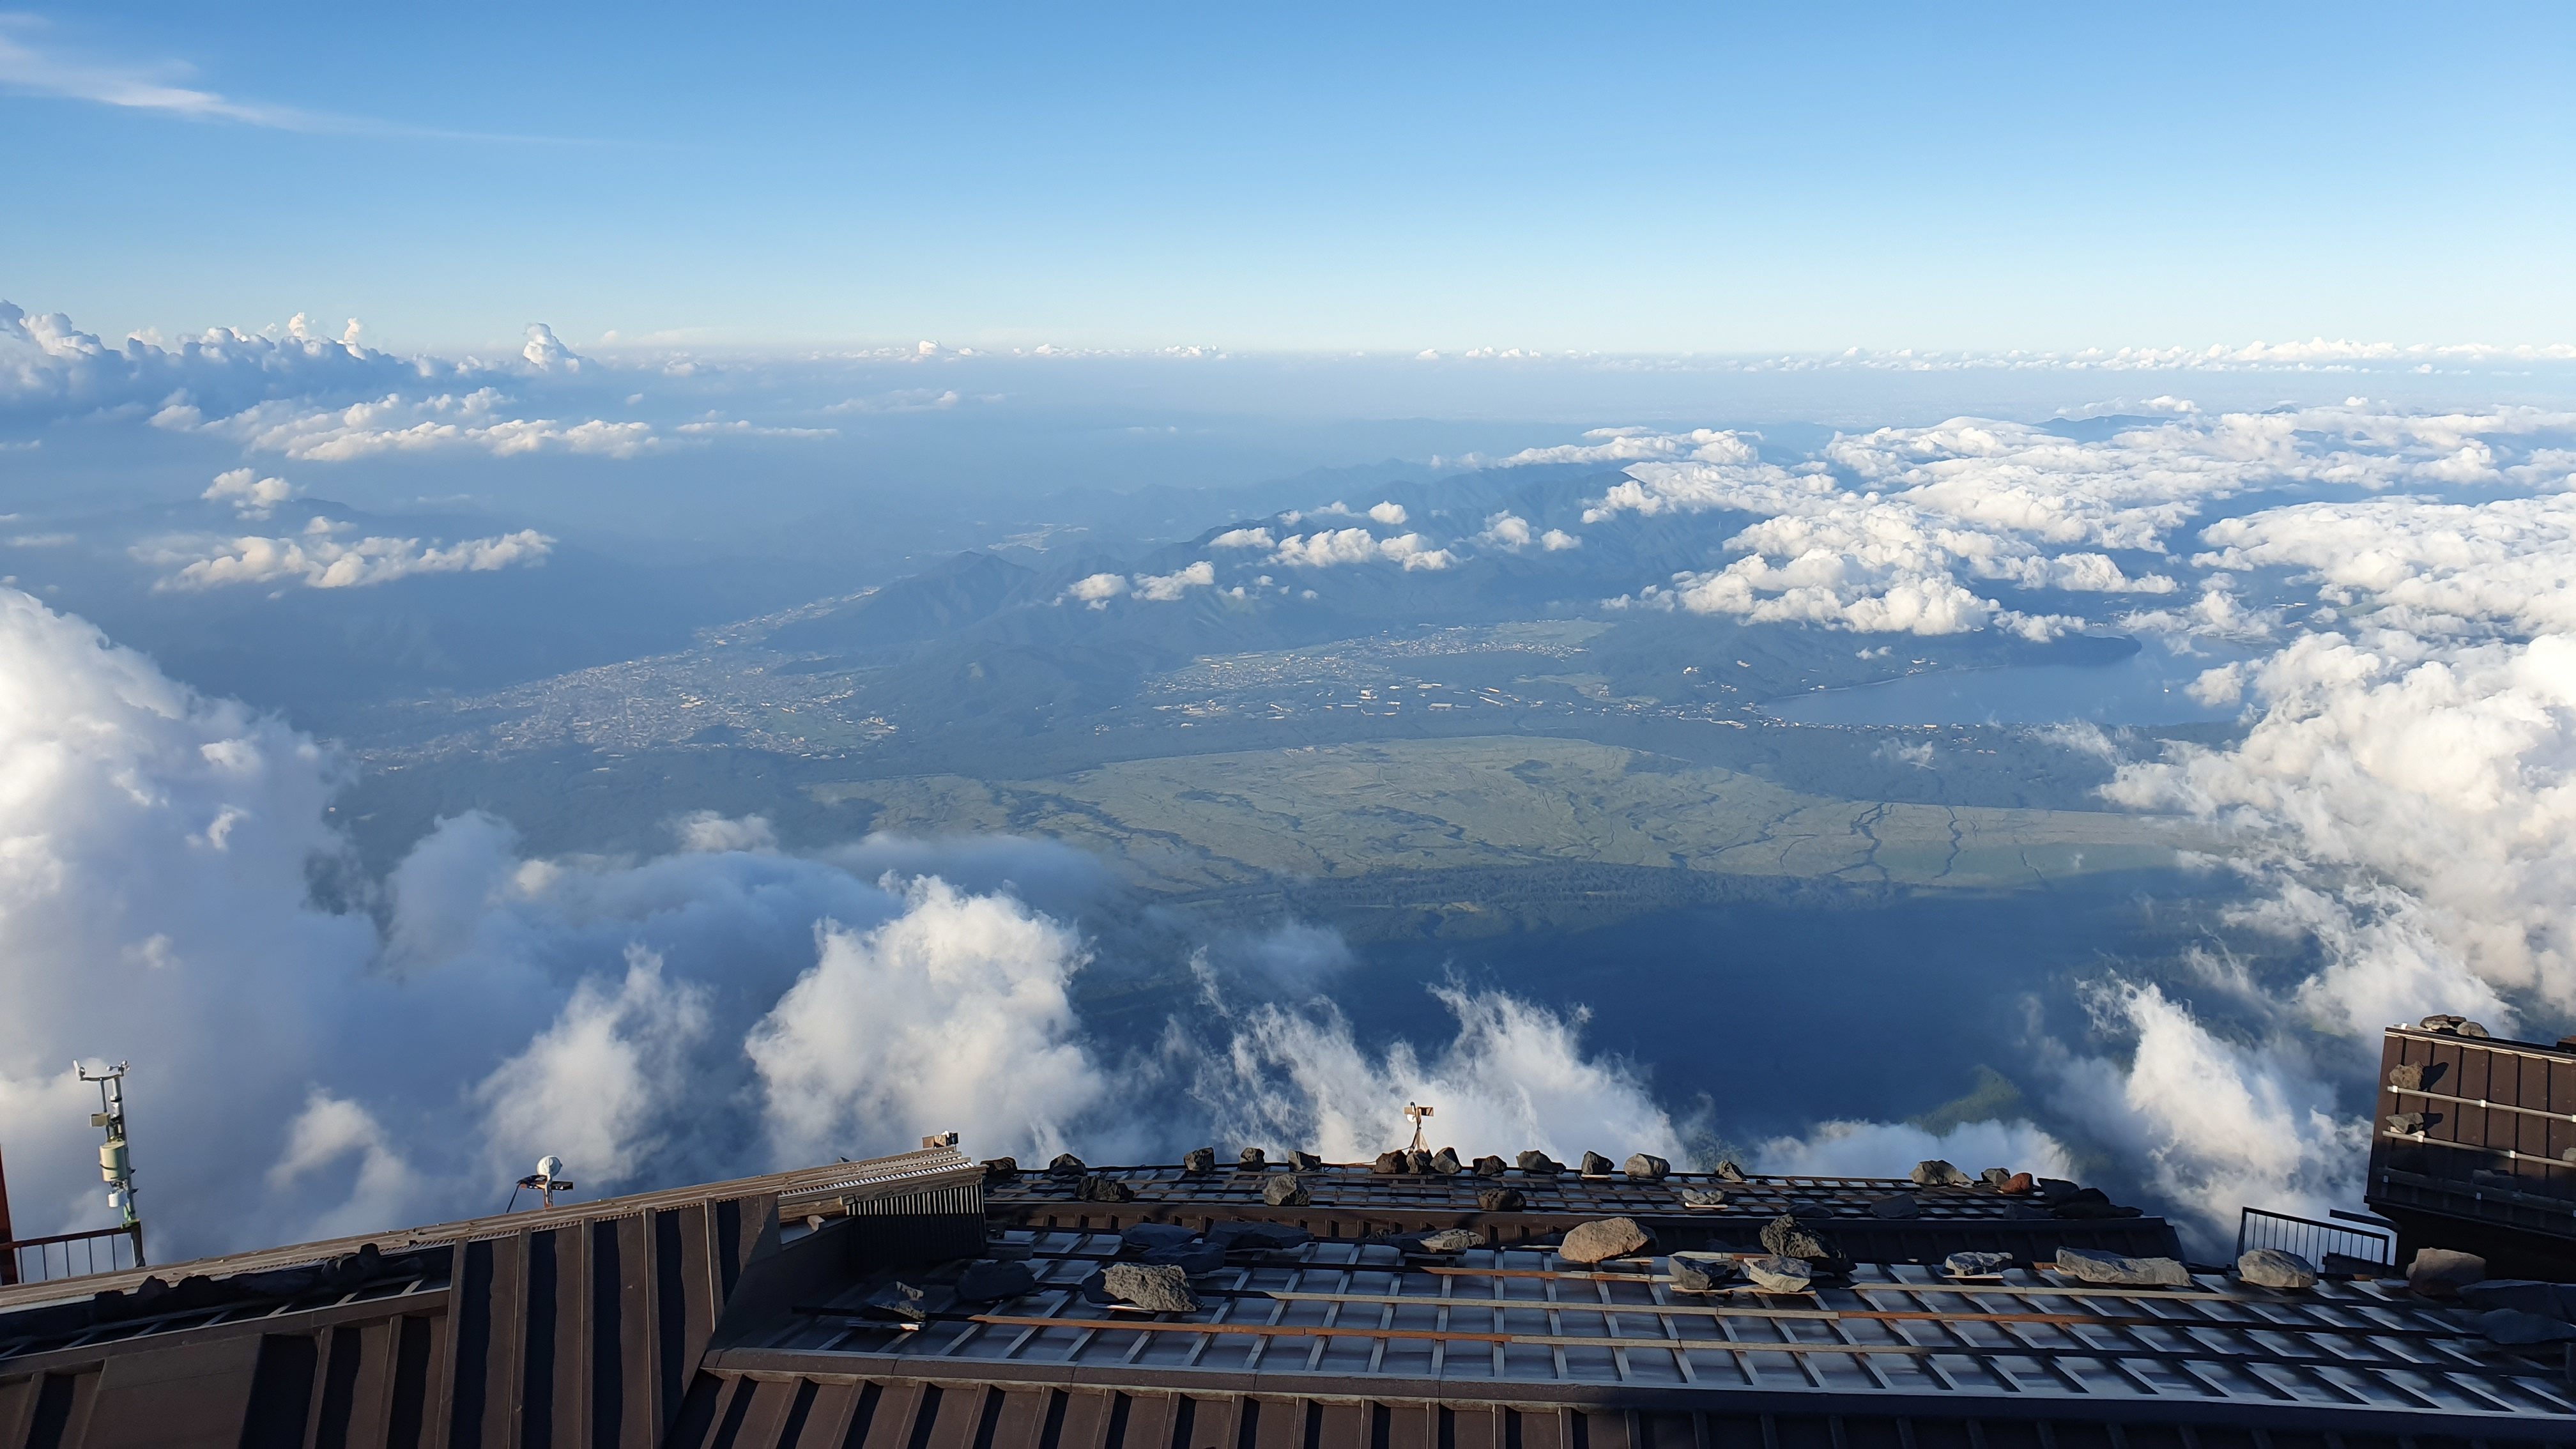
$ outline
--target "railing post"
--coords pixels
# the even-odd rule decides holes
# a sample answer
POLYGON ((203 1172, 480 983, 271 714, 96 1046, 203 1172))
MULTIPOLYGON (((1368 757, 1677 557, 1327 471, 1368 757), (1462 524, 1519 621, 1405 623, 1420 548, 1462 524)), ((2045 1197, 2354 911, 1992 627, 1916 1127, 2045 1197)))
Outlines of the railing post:
POLYGON ((140 1269, 148 1266, 145 1256, 143 1234, 143 1226, 139 1220, 128 1225, 127 1231, 130 1237, 135 1269, 140 1269))

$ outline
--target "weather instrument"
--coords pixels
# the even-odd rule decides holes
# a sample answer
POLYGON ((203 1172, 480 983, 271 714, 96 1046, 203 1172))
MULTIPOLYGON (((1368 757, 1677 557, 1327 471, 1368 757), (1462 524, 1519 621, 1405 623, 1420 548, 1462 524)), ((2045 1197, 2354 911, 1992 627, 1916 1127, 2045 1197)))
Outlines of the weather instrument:
POLYGON ((1409 1104, 1405 1110, 1404 1115, 1414 1128, 1411 1150, 1425 1152, 1429 1150, 1424 1131, 1424 1123, 1434 1115, 1435 1109, 1428 1105, 1409 1104))
POLYGON ((94 1075, 81 1062, 74 1065, 79 1079, 100 1086, 102 1109, 92 1116, 92 1125, 106 1132, 99 1151, 100 1170, 107 1187, 107 1204, 120 1213, 121 1224, 131 1233, 138 1267, 143 1265, 141 1225, 135 1203, 135 1188, 121 1083, 131 1066, 123 1061, 94 1075))
POLYGON ((576 1186, 572 1181, 563 1177, 565 1165, 560 1157, 549 1154, 538 1161, 535 1172, 517 1181, 505 1213, 515 1208, 516 1199, 521 1190, 538 1192, 541 1207, 553 1207, 556 1192, 569 1193, 576 1186))

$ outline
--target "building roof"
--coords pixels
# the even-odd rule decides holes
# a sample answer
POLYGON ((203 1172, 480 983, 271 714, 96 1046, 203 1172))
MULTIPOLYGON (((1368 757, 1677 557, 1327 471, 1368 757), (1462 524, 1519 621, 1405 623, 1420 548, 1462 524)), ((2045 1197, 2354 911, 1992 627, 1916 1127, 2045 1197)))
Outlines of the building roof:
POLYGON ((1988 1280, 1952 1281, 1878 1233, 2134 1232, 2148 1218, 2031 1219, 1995 1194, 1874 1179, 1752 1179, 1710 1213, 1681 1205, 1707 1178, 1530 1183, 1523 1212, 1477 1210, 1473 1178, 1389 1177, 1350 1165, 1317 1167, 1304 1206, 1274 1208, 1249 1193, 1258 1176, 1146 1167, 999 1182, 952 1149, 12 1289, 0 1298, 0 1449, 97 1449, 120 1444, 554 1446, 1212 1449, 1216 1446, 1764 1444, 1905 1449, 2245 1443, 2458 1444, 2576 1441, 2576 1395, 2559 1352, 2502 1349, 2458 1315, 2387 1282, 2355 1279, 2282 1294, 2203 1271, 2175 1289, 2087 1287, 2030 1262, 1988 1280), (1854 1261, 1806 1295, 1680 1292, 1665 1256, 1577 1266, 1553 1250, 1562 1227, 1615 1209, 1676 1244, 1799 1213, 1854 1261), (1111 1305, 1087 1280, 1141 1248, 1124 1229, 1153 1220, 1233 1240, 1195 1268, 1196 1310, 1153 1315, 1111 1305), (948 1302, 963 1259, 1024 1262, 1035 1284, 998 1303, 948 1302), (1399 1235, 1464 1219, 1485 1243, 1445 1254, 1399 1235), (928 1292, 909 1327, 868 1302, 897 1280, 928 1292), (1901 1188, 1918 1199, 1915 1219, 1885 1220, 1873 1208, 1901 1188))

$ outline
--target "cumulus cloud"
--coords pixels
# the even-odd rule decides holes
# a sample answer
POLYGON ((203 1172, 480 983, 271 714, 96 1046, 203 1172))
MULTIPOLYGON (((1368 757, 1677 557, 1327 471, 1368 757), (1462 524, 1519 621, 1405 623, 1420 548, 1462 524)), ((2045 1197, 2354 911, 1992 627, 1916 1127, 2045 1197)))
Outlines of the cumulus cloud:
POLYGON ((1234 528, 1221 533, 1209 542, 1211 547, 1230 549, 1246 548, 1270 549, 1275 547, 1276 541, 1268 528, 1234 528))
MULTIPOLYGON (((1490 464, 1499 467, 1578 463, 1630 463, 1643 460, 1686 459, 1725 464, 1752 464, 1759 455, 1753 438, 1736 432, 1702 428, 1676 434, 1643 427, 1614 427, 1587 430, 1584 443, 1525 449, 1490 464)), ((1481 463, 1483 459, 1467 459, 1462 462, 1481 463)))
POLYGON ((1822 1123, 1803 1136, 1775 1137, 1752 1149, 1753 1164, 1764 1173, 1827 1176, 1889 1176, 1927 1159, 1947 1160, 1971 1173, 1995 1166, 2047 1176, 2068 1177, 2074 1171, 2068 1149, 2052 1135, 2026 1120, 1966 1122, 1938 1134, 1909 1124, 1838 1120, 1822 1123))
POLYGON ((1679 1156, 1679 1133, 1636 1069, 1617 1059, 1588 1055, 1581 1046, 1582 1012, 1565 1016, 1499 992, 1471 992, 1453 985, 1433 992, 1454 1023, 1454 1035, 1429 1053, 1402 1039, 1375 1054, 1359 1046, 1338 1010, 1323 1002, 1301 1011, 1267 1004, 1238 1018, 1223 1051, 1201 1053, 1175 1042, 1195 1098, 1212 1115, 1225 1139, 1318 1151, 1329 1159, 1364 1160, 1410 1141, 1400 1106, 1419 1101, 1437 1108, 1434 1136, 1470 1155, 1538 1148, 1567 1159, 1587 1150, 1679 1156))
POLYGON ((926 1132, 977 1124, 994 1152, 1051 1155, 1067 1146, 1066 1129, 1093 1110, 1106 1088, 1100 1068, 1074 1036, 1075 1023, 1067 986, 1089 955, 1069 929, 1004 897, 963 895, 942 881, 927 878, 905 887, 905 914, 864 932, 830 922, 816 927, 820 958, 753 1029, 744 1046, 759 1073, 775 1155, 782 1160, 817 1160, 832 1150, 879 1154, 910 1147, 926 1132))
POLYGON ((2226 749, 2177 744, 2161 759, 2124 766, 2109 790, 2120 803, 2181 810, 2228 823, 2272 846, 2278 863, 2322 883, 2306 914, 2315 934, 2322 902, 2341 899, 2338 960, 2309 998, 2323 1024, 2342 1031, 2369 1030, 2390 1019, 2495 1002, 2495 992, 2527 994, 2562 1012, 2576 1005, 2576 933, 2565 904, 2576 897, 2576 858, 2565 848, 2576 820, 2576 638, 2555 633, 2523 642, 2444 643, 2384 630, 2365 639, 2335 632, 2302 635, 2230 683, 2257 697, 2263 711, 2241 742, 2226 749), (2370 930, 2350 915, 2365 900, 2341 886, 2375 882, 2397 895, 2378 897, 2381 916, 2392 904, 2411 930, 2370 930))
MULTIPOLYGON (((1106 1064, 1084 1036, 1070 989, 1094 951, 1073 926, 1006 888, 962 885, 961 878, 1067 879, 1064 849, 1003 841, 950 845, 872 840, 813 856, 783 852, 766 820, 697 813, 673 822, 678 851, 639 859, 529 857, 505 823, 475 814, 439 822, 378 886, 365 882, 325 812, 341 767, 281 721, 189 691, 85 624, 0 588, 0 1001, 0 1117, 21 1231, 46 1232, 100 1219, 84 1088, 61 1064, 69 1053, 126 1057, 147 1215, 172 1256, 491 1210, 497 1191, 544 1153, 561 1154, 586 1193, 608 1193, 905 1148, 927 1131, 960 1130, 983 1151, 1161 1152, 1211 1131, 1354 1154, 1396 1132, 1408 1097, 1442 1105, 1444 1133, 1464 1142, 1671 1151, 1674 1132, 1635 1070, 1582 1049, 1580 1021, 1495 994, 1445 993, 1457 1031, 1434 1050, 1361 1051, 1329 1012, 1221 1019, 1210 1053, 1106 1064)), ((1244 948, 1274 989, 1311 982, 1349 957, 1331 934, 1290 926, 1244 948)))
POLYGON ((2226 1041, 2155 985, 2115 984, 2100 992, 2093 1008, 2104 1029, 2127 1040, 2126 1063, 2102 1056, 2062 1056, 2055 1066, 2061 1085, 2056 1104, 2124 1160, 2145 1165, 2145 1184, 2197 1219, 2205 1242, 2223 1244, 2240 1208, 2249 1204, 2323 1218, 2328 1208, 2357 1200, 2371 1132, 2368 1121, 2346 1115, 2327 1076, 2309 1064, 2295 1037, 2273 1032, 2256 1042, 2226 1041))
POLYGON ((1370 507, 1366 515, 1375 522, 1389 526, 1401 526, 1408 521, 1408 512, 1403 506, 1391 501, 1383 501, 1370 507))
POLYGON ((1409 532, 1380 540, 1366 528, 1354 527, 1336 530, 1319 530, 1311 534, 1292 534, 1280 540, 1270 560, 1285 567, 1322 568, 1382 561, 1397 563, 1406 570, 1443 570, 1455 561, 1449 550, 1431 547, 1420 534, 1409 532))
POLYGON ((2242 571, 2271 567, 2298 570, 2303 581, 2322 585, 2322 597, 2346 609, 2364 605, 2373 624, 2421 633, 2451 633, 2497 626, 2531 634, 2576 632, 2576 495, 2557 494, 2462 503, 2412 496, 2353 502, 2295 504, 2219 521, 2202 533, 2213 550, 2194 559, 2200 566, 2242 571))
POLYGON ((509 417, 502 411, 509 399, 489 386, 461 395, 443 393, 414 400, 397 393, 339 408, 315 408, 290 399, 261 403, 233 415, 209 419, 191 403, 171 403, 152 416, 153 425, 171 430, 205 432, 238 442, 249 451, 276 453, 299 461, 340 462, 382 455, 475 450, 502 457, 549 451, 631 458, 660 444, 649 424, 592 419, 570 423, 541 418, 509 417))
POLYGON ((249 520, 264 520, 272 516, 277 505, 294 496, 296 489, 283 478, 257 476, 256 470, 242 467, 219 474, 201 496, 205 501, 230 502, 238 517, 249 520))
POLYGON ((1190 589, 1212 587, 1215 578, 1214 565, 1201 559, 1165 575, 1136 574, 1132 576, 1107 572, 1091 574, 1069 586, 1064 597, 1096 609, 1105 609, 1111 600, 1130 596, 1140 601, 1166 603, 1181 600, 1190 589))
POLYGON ((1152 602, 1171 602, 1180 599, 1188 589, 1213 586, 1214 578, 1213 564, 1201 559, 1166 575, 1135 575, 1133 581, 1136 598, 1152 602))
POLYGON ((539 566, 552 551, 555 540, 532 529, 440 546, 417 539, 379 536, 342 540, 334 532, 347 527, 316 518, 302 535, 293 537, 238 537, 193 551, 187 545, 168 541, 138 549, 138 555, 157 565, 177 568, 155 583, 156 590, 196 590, 248 584, 282 584, 321 589, 368 587, 423 574, 493 571, 514 566, 539 566))

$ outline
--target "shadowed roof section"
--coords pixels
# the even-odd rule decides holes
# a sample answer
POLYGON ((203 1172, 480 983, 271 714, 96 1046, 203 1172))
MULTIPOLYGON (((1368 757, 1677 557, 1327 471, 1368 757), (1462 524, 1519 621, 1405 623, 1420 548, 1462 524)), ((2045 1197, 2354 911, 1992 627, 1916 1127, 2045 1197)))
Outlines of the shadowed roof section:
POLYGON ((2304 1292, 2269 1291, 2205 1269, 2167 1288, 2088 1285, 2048 1268, 2060 1246, 2142 1255, 2169 1251, 2173 1230, 2155 1217, 2047 1215, 1987 1187, 1923 1187, 1900 1179, 1407 1173, 1308 1163, 1302 1203, 1272 1205, 1261 1188, 1287 1164, 991 1172, 948 1147, 894 1157, 15 1289, 0 1296, 0 1449, 178 1443, 319 1446, 609 1446, 1182 1449, 1267 1445, 1586 1446, 1741 1443, 1825 1449, 2109 1445, 2541 1443, 2576 1438, 2576 1398, 2560 1350, 2510 1351, 2393 1281, 2334 1277, 2304 1292), (1761 1229, 1787 1215, 1839 1251, 1808 1292, 1685 1291, 1672 1252, 1754 1253, 1761 1229), (1193 1307, 1146 1313, 1105 1293, 1106 1270, 1180 1245, 1193 1307), (1577 1264, 1556 1251, 1569 1227, 1627 1216, 1658 1241, 1629 1256, 1577 1264), (1937 1261, 1962 1243, 2010 1256, 2012 1267, 1974 1280, 1945 1277, 1937 1261), (969 1291, 968 1265, 1010 1284, 995 1297, 969 1291), (1497 1185, 1521 1194, 1507 1210, 1478 1206, 1497 1185))

